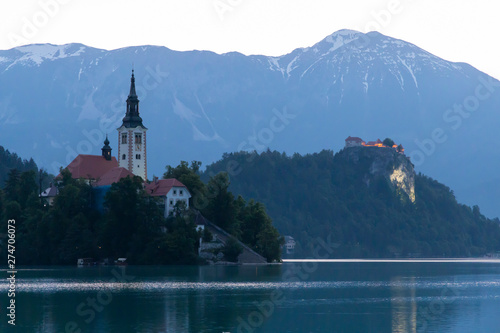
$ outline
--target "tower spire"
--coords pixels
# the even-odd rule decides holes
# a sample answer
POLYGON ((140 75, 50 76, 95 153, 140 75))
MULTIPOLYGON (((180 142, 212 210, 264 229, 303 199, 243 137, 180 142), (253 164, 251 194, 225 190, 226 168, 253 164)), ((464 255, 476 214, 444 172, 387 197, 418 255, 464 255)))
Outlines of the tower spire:
POLYGON ((133 97, 137 98, 137 96, 135 88, 135 84, 134 69, 132 69, 131 83, 129 95, 128 98, 133 97))
POLYGON ((139 114, 139 100, 136 91, 134 69, 132 69, 131 81, 130 86, 130 91, 126 101, 126 106, 127 110, 122 125, 118 129, 118 138, 119 142, 118 149, 118 154, 119 166, 125 168, 134 174, 141 177, 143 180, 147 180, 147 140, 146 135, 147 129, 143 124, 142 119, 139 114))
POLYGON ((127 109, 125 117, 123 119, 123 126, 130 128, 134 128, 138 126, 144 127, 142 123, 142 119, 139 115, 139 100, 136 92, 135 81, 134 71, 132 68, 131 82, 130 87, 130 91, 128 97, 126 101, 127 105, 127 109))

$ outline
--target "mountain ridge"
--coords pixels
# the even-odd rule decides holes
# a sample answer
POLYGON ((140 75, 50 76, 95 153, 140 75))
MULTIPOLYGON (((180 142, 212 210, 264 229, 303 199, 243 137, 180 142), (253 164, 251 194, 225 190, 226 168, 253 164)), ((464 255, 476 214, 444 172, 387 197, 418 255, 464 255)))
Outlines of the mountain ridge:
POLYGON ((66 47, 50 46, 31 60, 27 54, 15 49, 0 52, 0 140, 13 151, 34 157, 40 165, 55 173, 59 166, 66 166, 77 153, 99 154, 105 134, 109 134, 114 154, 117 150, 117 141, 113 134, 125 112, 125 103, 132 63, 135 67, 141 113, 145 126, 149 128, 148 164, 152 174, 161 175, 165 164, 177 164, 179 160, 201 159, 205 164, 214 161, 224 152, 245 149, 262 151, 268 147, 282 151, 303 153, 325 149, 341 150, 345 138, 350 135, 373 139, 390 136, 403 144, 416 165, 417 169, 455 188, 457 197, 468 204, 480 204, 486 214, 499 216, 500 212, 493 198, 500 196, 500 181, 495 167, 500 161, 500 145, 496 140, 496 126, 500 121, 497 110, 500 103, 500 82, 466 64, 448 62, 412 44, 377 33, 366 34, 345 30, 327 36, 313 46, 296 49, 282 56, 246 55, 234 52, 219 54, 209 51, 175 51, 162 46, 136 46, 110 50, 86 47, 81 51, 82 44, 70 44, 66 47), (463 104, 483 82, 490 82, 491 94, 466 118, 456 113, 446 113, 456 104, 463 104), (436 128, 443 130, 446 140, 428 145, 436 128), (291 117, 275 128, 271 125, 285 113, 291 117))

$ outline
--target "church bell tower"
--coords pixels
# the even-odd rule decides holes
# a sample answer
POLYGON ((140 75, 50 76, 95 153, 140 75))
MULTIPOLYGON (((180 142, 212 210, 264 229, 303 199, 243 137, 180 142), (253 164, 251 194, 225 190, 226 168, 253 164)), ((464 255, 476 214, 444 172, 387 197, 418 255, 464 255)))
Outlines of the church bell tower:
POLYGON ((139 176, 145 181, 147 180, 146 139, 146 133, 147 129, 142 123, 142 119, 139 115, 139 100, 136 93, 134 71, 132 71, 130 90, 126 103, 127 105, 126 114, 123 120, 121 127, 118 128, 118 152, 119 166, 127 169, 135 175, 139 176))

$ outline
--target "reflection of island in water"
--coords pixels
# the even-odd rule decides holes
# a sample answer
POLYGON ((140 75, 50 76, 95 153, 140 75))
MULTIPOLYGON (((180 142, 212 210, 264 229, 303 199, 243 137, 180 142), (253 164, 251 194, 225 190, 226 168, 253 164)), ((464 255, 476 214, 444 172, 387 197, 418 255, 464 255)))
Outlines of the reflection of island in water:
MULTIPOLYGON (((281 265, 203 266, 125 266, 121 267, 101 266, 82 268, 71 267, 27 268, 19 269, 16 297, 16 324, 22 332, 79 332, 65 327, 79 328, 82 332, 202 332, 207 333, 236 332, 309 332, 319 333, 342 332, 443 332, 447 333, 496 332, 500 324, 498 313, 498 301, 500 297, 500 266, 492 263, 461 262, 347 262, 309 263, 295 262, 281 265), (272 308, 267 306, 278 291, 280 301, 272 308)), ((0 332, 9 331, 6 320, 0 322, 0 332)), ((0 298, 0 307, 7 307, 8 298, 0 298)), ((8 290, 7 284, 0 284, 0 294, 8 290)))

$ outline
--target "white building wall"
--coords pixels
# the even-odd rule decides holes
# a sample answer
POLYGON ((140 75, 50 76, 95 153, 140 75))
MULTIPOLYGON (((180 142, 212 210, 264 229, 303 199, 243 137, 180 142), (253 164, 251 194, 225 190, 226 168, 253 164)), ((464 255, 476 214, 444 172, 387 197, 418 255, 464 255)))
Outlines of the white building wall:
POLYGON ((147 164, 146 135, 146 131, 143 127, 129 128, 123 126, 118 129, 118 137, 119 143, 118 154, 119 166, 125 168, 134 174, 141 177, 144 181, 147 180, 147 164), (122 135, 126 135, 126 143, 123 143, 122 135), (138 136, 136 140, 136 135, 138 136))
POLYGON ((189 208, 189 199, 191 196, 189 192, 186 187, 172 187, 165 197, 165 215, 163 216, 167 217, 174 208, 176 203, 181 200, 182 200, 186 203, 186 207, 189 208))

